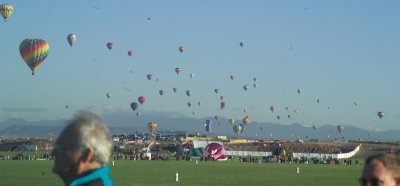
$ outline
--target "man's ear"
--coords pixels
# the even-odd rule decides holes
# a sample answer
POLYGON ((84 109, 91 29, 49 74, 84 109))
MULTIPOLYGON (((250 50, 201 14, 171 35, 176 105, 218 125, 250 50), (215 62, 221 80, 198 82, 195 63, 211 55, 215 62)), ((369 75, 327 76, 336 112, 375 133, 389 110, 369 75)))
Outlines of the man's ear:
POLYGON ((84 150, 81 155, 80 161, 83 162, 92 162, 94 157, 94 152, 92 148, 88 148, 84 150))

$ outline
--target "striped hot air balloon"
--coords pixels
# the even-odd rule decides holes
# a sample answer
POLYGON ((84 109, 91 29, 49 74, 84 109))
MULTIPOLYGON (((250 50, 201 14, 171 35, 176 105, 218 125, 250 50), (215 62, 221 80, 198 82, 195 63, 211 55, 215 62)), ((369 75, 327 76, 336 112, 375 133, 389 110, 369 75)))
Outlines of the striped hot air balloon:
POLYGON ((32 71, 33 76, 35 72, 38 68, 45 60, 48 54, 49 48, 49 46, 47 42, 41 39, 26 39, 21 42, 21 43, 19 47, 20 53, 23 59, 28 66, 32 71))

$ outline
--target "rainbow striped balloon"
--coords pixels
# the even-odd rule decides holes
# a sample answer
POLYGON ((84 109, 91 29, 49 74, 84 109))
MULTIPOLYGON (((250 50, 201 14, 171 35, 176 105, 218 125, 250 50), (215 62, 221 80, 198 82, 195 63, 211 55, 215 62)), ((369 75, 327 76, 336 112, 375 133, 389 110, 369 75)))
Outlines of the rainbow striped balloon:
POLYGON ((32 75, 34 75, 35 70, 43 63, 46 58, 48 54, 49 46, 47 42, 41 39, 26 39, 21 42, 21 43, 19 47, 20 53, 25 62, 32 71, 32 75))

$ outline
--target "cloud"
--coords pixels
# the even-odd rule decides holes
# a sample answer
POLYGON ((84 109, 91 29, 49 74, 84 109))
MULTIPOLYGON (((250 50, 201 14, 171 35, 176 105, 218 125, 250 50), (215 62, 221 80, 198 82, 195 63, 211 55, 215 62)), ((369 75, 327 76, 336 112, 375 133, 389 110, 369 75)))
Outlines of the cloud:
POLYGON ((7 107, 3 107, 2 110, 3 112, 16 113, 32 113, 47 112, 48 110, 49 109, 41 108, 19 108, 7 107))

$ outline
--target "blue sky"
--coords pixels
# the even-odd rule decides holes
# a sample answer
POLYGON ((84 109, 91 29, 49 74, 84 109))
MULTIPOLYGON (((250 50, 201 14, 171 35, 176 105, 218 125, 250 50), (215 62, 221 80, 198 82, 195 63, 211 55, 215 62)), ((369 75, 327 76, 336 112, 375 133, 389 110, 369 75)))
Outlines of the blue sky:
POLYGON ((243 109, 247 109, 253 121, 287 124, 298 123, 306 125, 342 124, 377 130, 386 129, 400 129, 398 122, 400 118, 398 107, 400 101, 398 44, 400 40, 399 8, 400 3, 395 1, 250 1, 71 1, 6 1, 14 6, 14 13, 7 22, 0 22, 0 52, 2 67, 0 71, 1 99, 0 121, 15 117, 33 120, 70 118, 72 114, 79 110, 93 108, 107 112, 122 112, 133 115, 128 105, 143 94, 148 100, 139 110, 143 112, 160 111, 182 113, 189 117, 205 117, 217 115, 222 117, 240 119, 244 116, 243 109), (18 49, 20 42, 27 38, 40 38, 49 42, 50 50, 46 60, 33 77, 21 57, 18 49), (65 39, 69 33, 77 34, 78 42, 71 48, 65 39), (219 109, 221 94, 225 97, 226 107, 223 111, 219 109), (110 52, 106 47, 106 42, 114 42, 114 47, 110 52), (377 117, 378 110, 386 113, 382 120, 377 117), (252 88, 253 77, 257 78, 258 88, 252 88), (179 76, 173 71, 177 67, 183 68, 179 76), (145 78, 148 73, 153 74, 153 80, 149 81, 145 78), (187 50, 181 55, 178 50, 179 45, 187 50), (247 92, 241 88, 247 83, 251 87, 247 92), (271 104, 277 108, 274 114, 269 111, 271 104), (135 53, 132 58, 127 56, 128 49, 135 53), (191 90, 192 97, 185 96, 185 90, 191 90), (164 96, 157 94, 160 89, 166 90, 164 96), (106 98, 107 91, 112 93, 111 99, 106 98), (228 78, 231 74, 235 76, 234 82, 228 78), (180 89, 177 93, 172 92, 173 87, 180 89), (196 75, 192 80, 189 76, 190 72, 196 75), (186 102, 191 102, 193 106, 189 109, 186 102), (239 42, 245 43, 243 48, 239 48, 239 42), (201 107, 197 107, 197 101, 203 102, 201 107), (300 113, 294 114, 293 109, 299 109, 300 113), (214 93, 215 88, 219 88, 219 94, 214 93), (302 91, 301 95, 296 92, 299 87, 302 91), (281 116, 280 120, 275 119, 277 115, 281 116), (356 100, 360 105, 354 106, 356 100), (290 113, 292 118, 286 118, 290 113))

